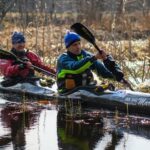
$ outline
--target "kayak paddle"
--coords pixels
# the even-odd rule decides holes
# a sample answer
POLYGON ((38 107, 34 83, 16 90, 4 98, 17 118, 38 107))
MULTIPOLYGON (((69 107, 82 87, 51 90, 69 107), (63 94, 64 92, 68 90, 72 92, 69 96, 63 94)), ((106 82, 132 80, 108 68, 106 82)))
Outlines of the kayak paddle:
MULTIPOLYGON (((94 36, 89 29, 82 24, 80 23, 77 23, 73 24, 70 28, 76 32, 78 34, 85 39, 95 47, 97 51, 101 54, 102 52, 98 46, 97 45, 95 41, 95 37, 94 36)), ((128 81, 123 78, 121 81, 121 82, 127 86, 130 90, 134 91, 134 90, 131 86, 131 85, 128 81)))
MULTIPOLYGON (((0 59, 10 59, 15 60, 21 63, 26 63, 20 59, 14 54, 10 52, 0 49, 0 59)), ((48 71, 38 67, 34 65, 32 65, 33 68, 38 71, 42 72, 47 75, 54 76, 52 77, 56 77, 56 75, 48 71)))
POLYGON ((92 44, 99 52, 100 54, 101 52, 101 51, 97 45, 96 44, 94 35, 93 35, 89 29, 86 29, 88 28, 84 26, 84 25, 80 23, 76 23, 72 25, 71 28, 73 30, 82 37, 92 44))

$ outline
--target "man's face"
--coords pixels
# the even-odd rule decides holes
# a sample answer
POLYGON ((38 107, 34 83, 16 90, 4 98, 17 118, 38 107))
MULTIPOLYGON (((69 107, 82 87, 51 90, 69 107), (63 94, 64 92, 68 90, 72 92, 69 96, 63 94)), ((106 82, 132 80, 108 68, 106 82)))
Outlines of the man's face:
POLYGON ((74 54, 77 55, 79 55, 81 52, 81 43, 82 42, 78 41, 76 42, 75 42, 71 45, 70 46, 68 49, 68 51, 69 51, 74 54))
POLYGON ((19 43, 13 44, 13 48, 19 51, 20 51, 24 50, 25 46, 25 43, 23 42, 21 43, 19 43))

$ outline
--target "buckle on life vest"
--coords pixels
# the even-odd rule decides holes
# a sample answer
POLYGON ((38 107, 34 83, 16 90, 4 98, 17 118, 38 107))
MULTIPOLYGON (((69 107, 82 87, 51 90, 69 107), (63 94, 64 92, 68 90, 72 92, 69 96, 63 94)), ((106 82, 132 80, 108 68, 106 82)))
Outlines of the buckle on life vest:
POLYGON ((73 79, 66 79, 65 82, 65 88, 68 89, 72 89, 76 87, 75 80, 73 79))

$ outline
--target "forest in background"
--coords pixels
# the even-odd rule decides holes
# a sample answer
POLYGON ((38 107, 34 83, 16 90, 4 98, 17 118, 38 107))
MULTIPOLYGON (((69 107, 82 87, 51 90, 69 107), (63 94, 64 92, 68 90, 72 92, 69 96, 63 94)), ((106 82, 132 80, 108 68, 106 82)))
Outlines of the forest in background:
MULTIPOLYGON (((122 68, 127 78, 132 77, 133 83, 137 84, 146 80, 146 79, 150 79, 150 22, 149 24, 150 16, 150 1, 148 0, 77 0, 8 0, 0 0, 0 48, 7 50, 11 48, 11 44, 10 37, 12 32, 16 30, 24 32, 27 38, 27 47, 32 50, 36 51, 43 59, 47 63, 55 66, 57 57, 66 50, 63 43, 63 37, 65 33, 70 27, 74 22, 80 22, 87 26, 94 34, 97 40, 97 43, 100 48, 105 49, 109 53, 115 58, 122 68)), ((87 41, 83 40, 83 47, 94 53, 95 50, 87 41)))

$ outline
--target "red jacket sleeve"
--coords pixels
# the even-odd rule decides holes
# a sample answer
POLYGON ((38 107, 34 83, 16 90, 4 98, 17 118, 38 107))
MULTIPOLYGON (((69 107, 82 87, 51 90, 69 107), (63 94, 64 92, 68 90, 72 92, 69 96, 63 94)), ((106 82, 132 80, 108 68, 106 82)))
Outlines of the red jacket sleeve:
POLYGON ((20 70, 19 67, 19 65, 13 65, 14 60, 13 62, 13 60, 8 60, 0 59, 0 69, 2 74, 6 77, 14 77, 19 75, 23 77, 26 77, 29 72, 29 69, 20 70))
POLYGON ((27 54, 27 56, 31 63, 36 66, 50 72, 54 74, 56 74, 56 70, 55 69, 48 66, 44 64, 41 60, 39 56, 38 56, 34 53, 29 51, 27 54))

